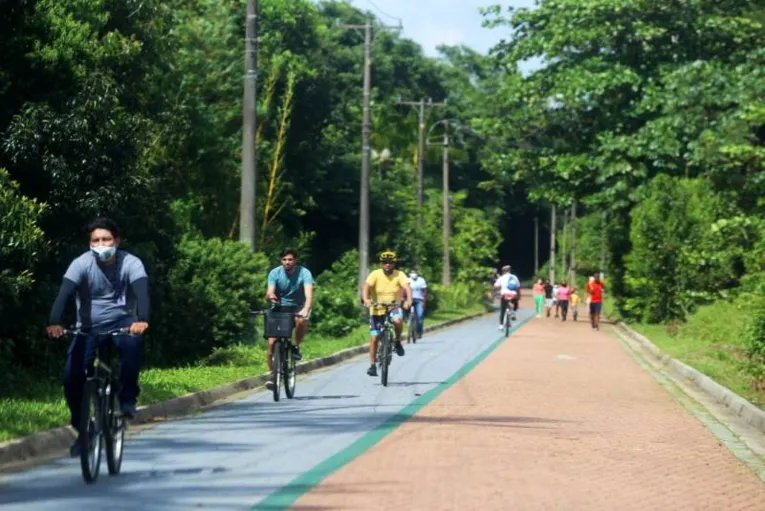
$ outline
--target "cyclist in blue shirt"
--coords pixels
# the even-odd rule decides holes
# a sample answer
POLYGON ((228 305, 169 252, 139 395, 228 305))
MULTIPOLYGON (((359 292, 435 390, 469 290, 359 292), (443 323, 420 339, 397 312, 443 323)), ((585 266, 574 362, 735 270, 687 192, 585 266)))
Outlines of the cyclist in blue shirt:
MULTIPOLYGON (((268 285, 266 293, 266 299, 279 305, 275 308, 275 312, 291 312, 297 314, 294 338, 294 360, 299 360, 303 357, 299 347, 306 332, 312 306, 314 282, 311 272, 306 268, 297 264, 297 251, 293 248, 285 248, 281 254, 281 266, 272 269, 268 276, 268 285)), ((268 344, 267 359, 269 370, 272 370, 272 362, 273 348, 276 338, 268 338, 268 344)), ((271 388, 273 382, 269 380, 266 384, 266 388, 271 388)))

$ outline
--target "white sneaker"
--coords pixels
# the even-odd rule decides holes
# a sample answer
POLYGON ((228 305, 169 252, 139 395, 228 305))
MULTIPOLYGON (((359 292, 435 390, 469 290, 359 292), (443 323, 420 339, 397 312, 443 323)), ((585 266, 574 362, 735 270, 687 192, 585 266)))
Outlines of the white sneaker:
POLYGON ((500 331, 504 329, 504 326, 503 325, 499 325, 498 327, 498 331, 499 329, 500 331))

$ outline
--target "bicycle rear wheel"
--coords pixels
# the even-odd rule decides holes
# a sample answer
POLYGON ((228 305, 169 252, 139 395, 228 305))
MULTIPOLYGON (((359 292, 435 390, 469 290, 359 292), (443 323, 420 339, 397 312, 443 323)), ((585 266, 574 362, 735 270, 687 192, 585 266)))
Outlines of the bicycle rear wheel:
POLYGON ((88 483, 95 482, 99 475, 101 455, 101 444, 103 420, 102 402, 99 391, 100 381, 91 379, 86 381, 84 388, 80 413, 80 436, 81 444, 80 461, 83 478, 88 483))
POLYGON ((389 365, 392 357, 391 350, 391 338, 390 331, 385 330, 380 339, 381 345, 377 348, 380 355, 381 377, 381 382, 383 386, 387 386, 388 382, 388 377, 389 365))
POLYGON ((409 319, 407 327, 407 343, 416 343, 417 338, 417 334, 416 330, 417 320, 414 307, 412 307, 409 312, 409 319))
POLYGON ((125 429, 125 421, 122 419, 117 411, 117 401, 118 385, 116 379, 111 382, 109 394, 107 398, 108 408, 105 414, 105 423, 104 434, 106 453, 108 471, 110 475, 115 475, 120 474, 123 452, 125 429))
POLYGON ((285 359, 283 381, 284 381, 285 395, 291 400, 294 396, 296 384, 296 362, 294 358, 294 354, 290 346, 286 346, 284 355, 285 359))
POLYGON ((511 311, 508 307, 508 309, 505 313, 505 336, 509 336, 510 331, 511 327, 511 311))
POLYGON ((277 340, 274 344, 273 349, 273 371, 271 376, 273 384, 273 395, 274 401, 279 401, 280 397, 280 385, 282 378, 284 357, 283 356, 283 350, 281 341, 277 340))

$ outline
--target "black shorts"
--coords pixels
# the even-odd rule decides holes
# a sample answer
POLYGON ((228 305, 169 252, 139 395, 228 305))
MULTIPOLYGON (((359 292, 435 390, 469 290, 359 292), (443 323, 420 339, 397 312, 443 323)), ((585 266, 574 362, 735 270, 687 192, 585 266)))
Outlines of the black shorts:
POLYGON ((597 314, 601 313, 602 307, 602 302, 599 302, 595 303, 590 303, 590 313, 593 314, 597 314))

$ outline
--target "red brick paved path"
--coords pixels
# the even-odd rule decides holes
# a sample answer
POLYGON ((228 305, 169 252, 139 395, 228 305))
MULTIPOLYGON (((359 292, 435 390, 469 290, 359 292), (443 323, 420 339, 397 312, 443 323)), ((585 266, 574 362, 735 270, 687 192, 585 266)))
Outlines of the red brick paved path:
POLYGON ((473 509, 628 510, 765 510, 765 485, 739 461, 696 419, 625 353, 607 330, 593 333, 585 322, 573 323, 541 318, 530 321, 476 368, 372 449, 334 474, 296 503, 295 509, 469 510, 473 509))

